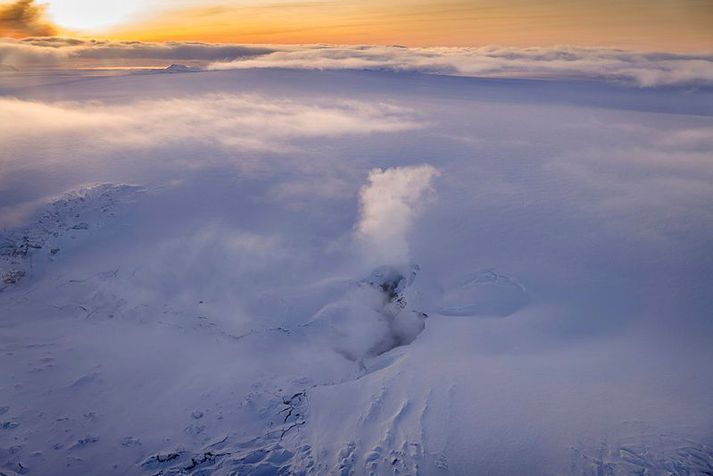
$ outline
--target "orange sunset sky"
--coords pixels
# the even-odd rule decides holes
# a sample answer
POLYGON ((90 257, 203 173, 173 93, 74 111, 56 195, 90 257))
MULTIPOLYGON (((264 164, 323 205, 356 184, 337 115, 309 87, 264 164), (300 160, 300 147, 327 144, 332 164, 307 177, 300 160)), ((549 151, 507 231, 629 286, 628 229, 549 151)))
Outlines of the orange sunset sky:
POLYGON ((651 50, 704 52, 713 50, 713 0, 547 0, 541 1, 517 0, 267 0, 45 0, 0 0, 0 36, 15 37, 53 35, 152 41, 183 40, 246 43, 282 43, 401 44, 411 46, 474 46, 488 44, 527 46, 571 45, 624 47, 651 50))

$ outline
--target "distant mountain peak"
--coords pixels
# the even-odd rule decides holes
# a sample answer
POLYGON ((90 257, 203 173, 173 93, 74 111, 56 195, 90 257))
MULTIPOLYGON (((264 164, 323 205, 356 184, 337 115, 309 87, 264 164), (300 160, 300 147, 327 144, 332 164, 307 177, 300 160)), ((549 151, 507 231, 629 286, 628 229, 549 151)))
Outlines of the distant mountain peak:
POLYGON ((164 69, 164 71, 169 72, 176 72, 174 73, 183 72, 192 72, 199 71, 199 69, 195 67, 192 67, 187 65, 174 63, 164 69))

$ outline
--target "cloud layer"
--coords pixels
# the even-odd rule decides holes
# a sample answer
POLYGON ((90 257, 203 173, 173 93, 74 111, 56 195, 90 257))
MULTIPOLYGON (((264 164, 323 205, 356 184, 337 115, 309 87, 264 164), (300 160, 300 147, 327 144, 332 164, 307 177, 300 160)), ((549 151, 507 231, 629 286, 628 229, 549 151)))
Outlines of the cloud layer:
POLYGON ((485 77, 567 78, 619 81, 645 86, 706 84, 713 84, 713 55, 682 55, 663 53, 645 53, 603 48, 519 48, 490 46, 478 48, 413 48, 368 46, 358 47, 307 46, 298 49, 274 52, 254 58, 210 64, 211 69, 258 68, 273 67, 307 69, 357 69, 402 71, 464 76, 485 77))
POLYGON ((171 42, 157 43, 133 41, 85 40, 73 38, 51 37, 33 37, 20 40, 4 39, 0 41, 0 63, 18 68, 35 67, 72 67, 78 64, 92 66, 106 66, 119 65, 124 66, 141 65, 140 60, 152 60, 158 63, 177 61, 196 61, 200 62, 231 61, 273 52, 273 48, 260 46, 193 42, 171 42))
POLYGON ((192 62, 213 70, 272 68, 335 70, 345 69, 394 71, 479 77, 606 80, 645 87, 662 86, 700 86, 713 85, 713 55, 692 55, 665 53, 648 53, 604 48, 552 47, 519 48, 492 46, 473 48, 408 48, 392 46, 268 45, 215 44, 192 42, 151 43, 134 41, 83 40, 69 38, 48 37, 17 40, 0 40, 0 64, 21 68, 41 66, 47 67, 100 66, 164 65, 169 62, 181 61, 192 62))

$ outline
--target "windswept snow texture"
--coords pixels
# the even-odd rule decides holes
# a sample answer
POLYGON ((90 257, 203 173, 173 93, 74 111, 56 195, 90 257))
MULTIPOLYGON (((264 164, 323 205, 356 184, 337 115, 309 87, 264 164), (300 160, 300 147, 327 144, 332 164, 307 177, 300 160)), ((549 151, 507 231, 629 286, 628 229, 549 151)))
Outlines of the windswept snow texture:
POLYGON ((2 78, 0 93, 0 475, 59 475, 298 474, 311 475, 464 474, 713 475, 713 91, 704 87, 632 87, 596 81, 482 79, 381 71, 323 71, 262 68, 173 74, 68 71, 17 73, 2 78))

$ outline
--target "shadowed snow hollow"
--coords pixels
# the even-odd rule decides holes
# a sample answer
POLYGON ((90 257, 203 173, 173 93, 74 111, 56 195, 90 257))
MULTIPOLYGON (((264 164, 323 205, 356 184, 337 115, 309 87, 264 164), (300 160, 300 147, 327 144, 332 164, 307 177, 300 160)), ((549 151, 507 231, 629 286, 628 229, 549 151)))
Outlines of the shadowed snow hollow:
POLYGON ((468 277, 460 283, 445 291, 442 299, 443 304, 439 312, 444 315, 457 316, 467 316, 471 315, 480 316, 506 317, 527 305, 530 299, 523 286, 507 275, 501 274, 490 268, 468 277))

